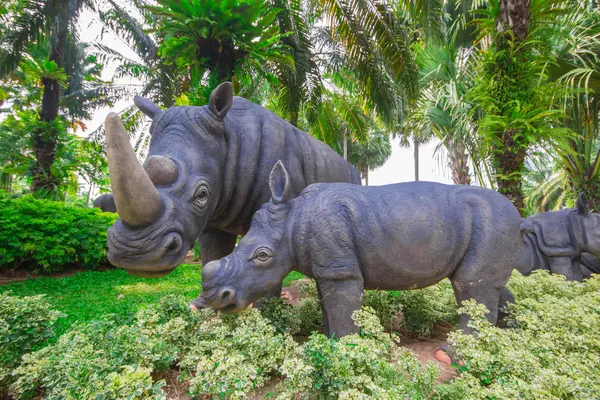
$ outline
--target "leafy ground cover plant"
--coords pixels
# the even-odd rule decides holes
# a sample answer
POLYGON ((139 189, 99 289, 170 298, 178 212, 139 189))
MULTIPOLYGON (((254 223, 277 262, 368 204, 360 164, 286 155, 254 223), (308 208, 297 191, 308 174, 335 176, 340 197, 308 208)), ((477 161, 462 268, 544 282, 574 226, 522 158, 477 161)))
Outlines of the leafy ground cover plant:
POLYGON ((152 305, 141 309, 131 318, 115 315, 85 323, 77 323, 54 344, 24 355, 20 364, 9 373, 13 380, 9 392, 16 398, 29 398, 42 394, 44 398, 165 399, 164 381, 154 381, 151 374, 179 366, 185 379, 189 381, 191 396, 212 395, 230 398, 243 398, 245 393, 260 387, 277 372, 285 356, 297 346, 288 334, 279 334, 257 310, 249 310, 237 316, 222 316, 210 310, 194 313, 190 312, 186 297, 169 295, 152 305))
POLYGON ((18 297, 9 292, 0 294, 0 397, 12 382, 11 372, 19 363, 22 355, 44 344, 54 335, 54 326, 57 319, 61 317, 61 313, 52 308, 44 296, 18 297))
POLYGON ((459 358, 466 361, 453 383, 439 387, 444 399, 514 399, 518 398, 537 399, 594 399, 600 392, 600 338, 598 334, 600 323, 600 276, 585 282, 566 282, 561 276, 553 276, 542 270, 530 277, 513 276, 510 285, 517 299, 516 303, 510 306, 509 329, 500 329, 493 326, 484 318, 485 308, 472 302, 465 303, 462 311, 472 316, 475 335, 466 335, 455 331, 449 337, 459 358))
POLYGON ((45 398, 165 399, 162 389, 163 381, 154 382, 150 373, 167 369, 180 360, 190 344, 194 324, 198 322, 197 317, 187 309, 187 302, 184 297, 169 295, 150 307, 139 310, 133 318, 126 318, 116 315, 107 316, 103 319, 75 325, 72 330, 61 336, 56 343, 24 356, 21 364, 12 373, 14 381, 9 390, 16 398, 27 398, 42 392, 45 398))
POLYGON ((370 308, 364 308, 354 313, 353 319, 361 328, 361 335, 349 335, 337 340, 317 333, 313 334, 305 344, 297 348, 293 354, 286 358, 281 369, 284 379, 278 399, 319 398, 332 399, 428 399, 433 395, 438 373, 437 367, 432 364, 423 365, 413 354, 396 346, 393 335, 385 333, 374 310, 370 308))
POLYGON ((107 231, 117 218, 116 214, 101 212, 97 209, 78 207, 59 202, 37 199, 32 196, 25 196, 18 198, 10 198, 6 196, 0 196, 0 244, 0 269, 28 266, 34 269, 41 269, 47 272, 61 271, 65 266, 78 266, 88 268, 95 268, 101 264, 107 264, 106 254, 107 250, 107 231))

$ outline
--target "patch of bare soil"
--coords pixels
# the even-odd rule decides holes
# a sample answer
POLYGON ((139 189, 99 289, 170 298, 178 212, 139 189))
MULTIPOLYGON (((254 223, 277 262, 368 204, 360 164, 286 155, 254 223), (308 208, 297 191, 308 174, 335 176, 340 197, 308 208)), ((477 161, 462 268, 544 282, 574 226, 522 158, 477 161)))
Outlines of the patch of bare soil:
POLYGON ((170 369, 172 370, 164 371, 159 373, 155 376, 155 380, 159 380, 164 379, 167 385, 162 388, 166 394, 168 400, 188 400, 192 398, 187 395, 189 384, 178 380, 179 371, 175 369, 170 369))
POLYGON ((440 367, 440 381, 450 380, 456 377, 456 369, 449 364, 439 361, 436 357, 436 351, 443 345, 447 343, 447 338, 448 334, 454 327, 450 325, 441 325, 434 328, 432 336, 428 338, 421 338, 417 339, 413 338, 402 338, 400 345, 414 352, 421 362, 425 364, 430 361, 436 364, 440 367))

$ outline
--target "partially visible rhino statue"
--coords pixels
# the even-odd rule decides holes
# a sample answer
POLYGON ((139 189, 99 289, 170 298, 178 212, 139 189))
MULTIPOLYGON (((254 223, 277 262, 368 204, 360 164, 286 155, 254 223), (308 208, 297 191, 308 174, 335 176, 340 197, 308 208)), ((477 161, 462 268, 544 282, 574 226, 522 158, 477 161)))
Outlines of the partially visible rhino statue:
MULTIPOLYGON (((583 253, 589 253, 587 257, 591 265, 590 257, 600 257, 600 215, 589 212, 589 207, 585 195, 581 194, 578 199, 575 208, 543 213, 524 219, 521 228, 523 235, 523 245, 521 249, 521 259, 518 269, 522 274, 527 275, 537 269, 546 269, 553 273, 564 275, 567 279, 581 281, 584 277, 580 263, 580 259, 583 253)), ((587 266, 585 274, 589 275, 589 270, 587 266)))
POLYGON ((108 233, 108 258, 112 264, 126 269, 129 273, 144 276, 161 276, 167 274, 181 262, 199 237, 203 264, 232 253, 238 235, 248 231, 252 216, 270 197, 268 180, 270 171, 278 160, 282 158, 290 170, 290 196, 297 196, 306 185, 318 182, 345 182, 360 184, 358 172, 331 148, 293 126, 265 108, 239 97, 234 98, 231 83, 223 83, 212 92, 208 105, 200 107, 174 107, 164 110, 145 99, 136 96, 135 103, 152 120, 150 147, 143 167, 135 155, 124 127, 117 114, 111 113, 106 120, 107 152, 112 191, 119 217, 108 233))
MULTIPOLYGON (((323 314, 325 330, 328 335, 343 336, 358 331, 350 316, 362 305, 364 289, 405 290, 428 287, 447 277, 451 280, 458 303, 472 298, 488 307, 488 320, 495 324, 498 320, 500 306, 513 298, 505 285, 518 261, 521 238, 519 230, 521 218, 513 204, 501 194, 485 188, 424 182, 401 183, 383 186, 361 186, 338 183, 309 185, 296 199, 290 200, 292 190, 291 179, 282 162, 274 166, 269 182, 272 198, 254 216, 250 229, 230 255, 206 265, 202 272, 202 294, 191 303, 192 308, 212 308, 227 312, 240 311, 279 285, 291 269, 316 279, 323 314)), ((469 333, 468 317, 462 314, 458 326, 469 333)))
POLYGON ((116 213, 117 211, 112 194, 102 194, 94 200, 93 205, 94 208, 99 208, 104 212, 111 212, 116 213))
POLYGON ((600 274, 600 259, 596 257, 589 253, 581 253, 580 265, 583 277, 586 279, 590 278, 592 274, 600 274))

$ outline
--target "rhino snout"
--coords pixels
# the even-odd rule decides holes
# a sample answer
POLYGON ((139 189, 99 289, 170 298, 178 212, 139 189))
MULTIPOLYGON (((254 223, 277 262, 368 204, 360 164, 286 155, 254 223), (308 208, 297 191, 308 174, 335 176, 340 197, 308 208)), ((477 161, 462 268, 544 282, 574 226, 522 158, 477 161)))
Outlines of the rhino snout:
POLYGON ((238 311, 238 305, 236 302, 236 292, 232 287, 227 287, 218 290, 213 296, 206 296, 204 293, 190 303, 190 309, 195 310, 206 308, 210 308, 227 313, 228 312, 234 312, 238 311))

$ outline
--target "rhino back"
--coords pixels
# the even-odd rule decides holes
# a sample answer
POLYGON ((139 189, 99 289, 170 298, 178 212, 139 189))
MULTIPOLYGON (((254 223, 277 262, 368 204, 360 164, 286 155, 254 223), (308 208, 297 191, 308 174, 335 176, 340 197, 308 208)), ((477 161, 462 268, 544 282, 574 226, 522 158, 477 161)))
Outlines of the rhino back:
POLYGON ((244 233, 248 230, 252 216, 271 196, 268 183, 271 170, 279 159, 283 162, 290 176, 291 183, 290 198, 296 197, 307 185, 317 182, 344 182, 361 183, 356 170, 346 161, 328 146, 316 140, 265 108, 239 97, 234 97, 233 105, 225 118, 226 136, 228 151, 223 178, 223 186, 221 200, 209 222, 211 226, 235 233, 244 233))
MULTIPOLYGON (((310 254, 334 254, 341 248, 351 248, 360 264, 366 288, 395 289, 406 289, 428 286, 452 274, 462 261, 468 256, 477 257, 478 253, 484 254, 487 248, 505 245, 514 254, 520 240, 519 233, 520 216, 512 204, 503 196, 490 190, 474 187, 446 185, 428 182, 411 182, 384 186, 360 187, 345 184, 313 185, 306 189, 307 196, 301 200, 310 227, 304 236, 310 240, 310 254)), ((506 261, 517 263, 511 259, 506 261)))

